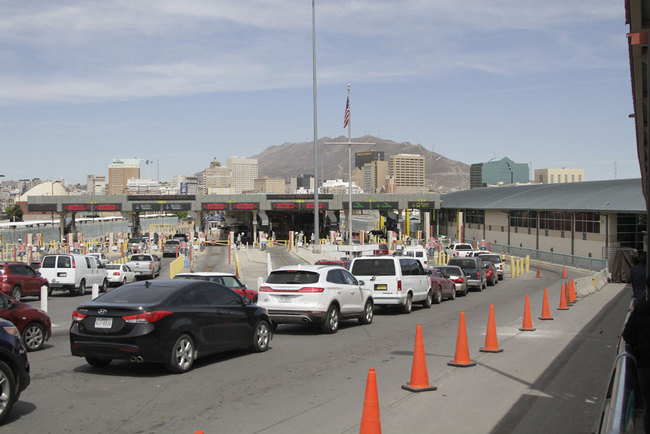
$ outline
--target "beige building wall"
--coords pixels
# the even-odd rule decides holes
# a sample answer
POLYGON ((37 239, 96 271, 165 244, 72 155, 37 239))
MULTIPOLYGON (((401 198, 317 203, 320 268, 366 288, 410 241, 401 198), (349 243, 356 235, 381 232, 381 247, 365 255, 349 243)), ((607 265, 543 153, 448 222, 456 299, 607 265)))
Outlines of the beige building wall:
POLYGON ((204 171, 203 179, 206 191, 210 192, 210 189, 230 189, 232 182, 232 178, 231 169, 228 167, 215 166, 215 167, 206 168, 204 171))
POLYGON ((424 156, 413 154, 397 154, 390 156, 388 168, 388 175, 395 178, 396 192, 401 193, 423 191, 425 186, 425 160, 424 156))
POLYGON ((140 179, 140 160, 136 159, 124 159, 120 160, 116 159, 109 166, 109 176, 108 195, 119 195, 126 194, 128 180, 132 178, 140 179))
POLYGON ((573 169, 559 168, 555 169, 549 168, 544 169, 535 169, 535 182, 546 184, 560 183, 579 182, 584 181, 584 169, 573 169))
POLYGON ((254 180, 254 191, 260 193, 285 194, 285 180, 282 178, 271 178, 265 177, 263 178, 259 178, 254 180))
POLYGON ((363 167, 363 183, 358 185, 363 185, 364 191, 370 193, 379 193, 384 186, 388 175, 388 161, 374 161, 366 164, 363 167))
POLYGON ((258 163, 256 159, 234 157, 230 157, 227 162, 227 166, 231 169, 232 181, 232 189, 235 194, 254 190, 254 180, 258 178, 258 163))

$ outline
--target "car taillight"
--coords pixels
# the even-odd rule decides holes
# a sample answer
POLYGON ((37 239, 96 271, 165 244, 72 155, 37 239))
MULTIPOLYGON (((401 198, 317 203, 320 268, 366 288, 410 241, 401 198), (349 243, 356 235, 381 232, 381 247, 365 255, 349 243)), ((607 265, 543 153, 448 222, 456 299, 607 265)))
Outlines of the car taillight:
POLYGON ((71 264, 71 268, 76 268, 76 266, 74 258, 72 258, 71 264))
POLYGON ((271 287, 267 286, 262 286, 258 288, 259 293, 260 292, 273 292, 273 289, 271 287))
POLYGON ((8 281, 8 276, 5 274, 3 274, 2 277, 2 281, 4 282, 8 281))
POLYGON ((476 277, 479 278, 480 278, 480 273, 478 270, 477 273, 476 277))
POLYGON ((318 287, 303 287, 297 292, 302 293, 319 293, 324 291, 324 288, 318 287))
POLYGON ((148 267, 150 269, 152 269, 152 263, 150 263, 148 267))
POLYGON ((122 317, 125 322, 130 323, 154 323, 167 316, 174 313, 170 311, 150 311, 132 315, 124 316, 122 317))
POLYGON ((402 291, 402 284, 401 280, 398 280, 397 283, 397 289, 398 291, 402 291))
POLYGON ((461 283, 463 282, 463 278, 461 277, 459 277, 455 279, 452 279, 453 282, 457 283, 461 283))
POLYGON ((119 276, 120 274, 120 272, 118 271, 114 271, 113 274, 115 276, 119 276))
POLYGON ((87 318, 88 315, 81 313, 77 311, 73 311, 72 318, 73 322, 80 322, 87 318))

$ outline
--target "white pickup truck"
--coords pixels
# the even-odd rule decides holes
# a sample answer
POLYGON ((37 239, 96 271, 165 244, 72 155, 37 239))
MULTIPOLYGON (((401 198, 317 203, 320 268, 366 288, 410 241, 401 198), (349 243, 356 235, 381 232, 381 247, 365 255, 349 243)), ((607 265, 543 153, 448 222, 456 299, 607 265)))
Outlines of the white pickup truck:
POLYGON ((127 262, 126 265, 134 272, 136 277, 155 278, 160 274, 161 268, 161 260, 157 255, 151 254, 133 254, 127 262))

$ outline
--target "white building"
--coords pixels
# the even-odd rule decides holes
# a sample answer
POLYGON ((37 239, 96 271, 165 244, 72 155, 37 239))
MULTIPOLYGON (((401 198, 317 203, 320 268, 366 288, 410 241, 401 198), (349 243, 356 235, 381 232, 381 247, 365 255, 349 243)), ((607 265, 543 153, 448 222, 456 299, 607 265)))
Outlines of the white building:
POLYGON ((236 194, 252 191, 254 190, 254 180, 258 178, 258 163, 257 159, 233 157, 227 159, 227 166, 231 169, 232 183, 232 192, 236 194))

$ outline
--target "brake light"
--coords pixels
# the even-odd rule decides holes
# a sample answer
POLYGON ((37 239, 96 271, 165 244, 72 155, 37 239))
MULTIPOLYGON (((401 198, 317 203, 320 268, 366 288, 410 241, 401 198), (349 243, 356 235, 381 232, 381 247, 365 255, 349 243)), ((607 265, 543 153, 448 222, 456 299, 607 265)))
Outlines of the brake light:
POLYGON ((152 263, 150 263, 148 267, 150 269, 152 269, 152 263))
POLYGON ((174 313, 170 311, 150 311, 148 312, 144 312, 132 315, 124 316, 122 318, 125 322, 130 323, 140 324, 145 323, 153 323, 158 321, 167 316, 168 316, 174 313))
POLYGON ((478 270, 477 273, 476 277, 479 278, 480 278, 480 273, 478 270))
POLYGON ((402 284, 401 280, 398 280, 397 283, 397 289, 398 291, 402 291, 402 284))
POLYGON ((262 286, 258 288, 259 293, 260 292, 273 292, 273 289, 271 287, 267 286, 262 286))
POLYGON ((76 268, 76 264, 73 256, 71 259, 71 268, 76 268))
POLYGON ((452 279, 453 282, 457 283, 461 283, 463 282, 463 278, 461 277, 459 277, 455 279, 452 279))
POLYGON ((114 271, 113 274, 115 276, 119 276, 120 274, 120 272, 118 271, 114 271))
POLYGON ((80 322, 87 318, 88 315, 81 313, 77 311, 73 311, 72 316, 73 323, 74 322, 80 322))
POLYGON ((324 288, 318 287, 303 287, 297 292, 302 293, 320 293, 324 291, 324 288))

